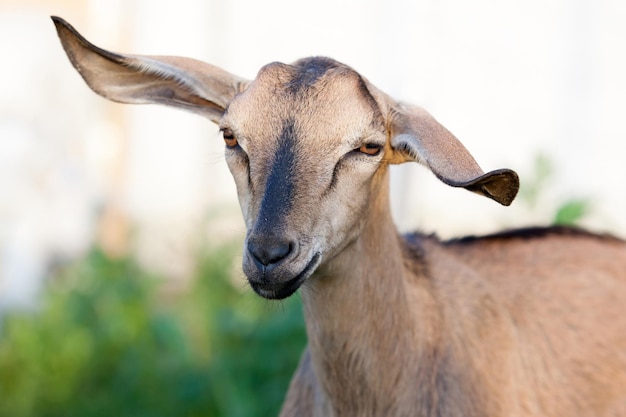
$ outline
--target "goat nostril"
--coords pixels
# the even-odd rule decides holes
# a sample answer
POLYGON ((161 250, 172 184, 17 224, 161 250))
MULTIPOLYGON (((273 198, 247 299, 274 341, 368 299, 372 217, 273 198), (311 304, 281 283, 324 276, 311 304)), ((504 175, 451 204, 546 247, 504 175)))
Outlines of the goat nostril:
POLYGON ((256 260, 264 266, 266 266, 277 263, 288 256, 292 251, 294 247, 293 242, 281 242, 260 244, 250 241, 248 244, 248 251, 256 260))

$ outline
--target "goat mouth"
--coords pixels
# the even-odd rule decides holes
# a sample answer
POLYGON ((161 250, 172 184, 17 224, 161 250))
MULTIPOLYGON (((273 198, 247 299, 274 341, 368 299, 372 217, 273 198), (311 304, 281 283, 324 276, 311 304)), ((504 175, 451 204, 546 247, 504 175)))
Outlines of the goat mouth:
POLYGON ((315 270, 319 264, 321 254, 317 251, 302 271, 294 277, 284 282, 256 282, 250 281, 250 285, 255 292, 262 297, 267 299, 280 300, 288 297, 298 290, 304 282, 315 270))

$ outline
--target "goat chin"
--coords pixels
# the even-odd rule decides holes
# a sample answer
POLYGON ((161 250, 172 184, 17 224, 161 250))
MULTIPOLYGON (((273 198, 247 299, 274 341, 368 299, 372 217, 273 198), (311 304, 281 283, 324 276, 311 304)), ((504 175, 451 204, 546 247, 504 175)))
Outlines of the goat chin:
POLYGON ((444 184, 465 189, 509 206, 520 188, 516 172, 504 168, 485 173, 460 141, 423 109, 393 100, 348 66, 326 57, 305 58, 292 64, 272 63, 262 68, 254 80, 247 80, 209 64, 182 57, 128 55, 107 51, 92 44, 61 18, 53 18, 67 56, 91 89, 108 99, 124 103, 159 103, 203 115, 219 125, 225 141, 225 157, 235 182, 248 231, 244 252, 244 270, 253 289, 262 297, 279 300, 301 290, 309 342, 287 393, 281 416, 626 416, 626 243, 619 239, 566 228, 528 229, 443 242, 420 234, 399 236, 389 210, 388 165, 415 161, 433 172, 444 184))
POLYGON ((263 273, 264 267, 260 270, 255 270, 253 275, 248 275, 249 282, 253 290, 262 297, 269 299, 283 299, 288 297, 295 293, 314 272, 320 262, 320 253, 315 253, 311 259, 301 271, 297 275, 288 277, 285 279, 276 279, 276 276, 268 275, 263 273))

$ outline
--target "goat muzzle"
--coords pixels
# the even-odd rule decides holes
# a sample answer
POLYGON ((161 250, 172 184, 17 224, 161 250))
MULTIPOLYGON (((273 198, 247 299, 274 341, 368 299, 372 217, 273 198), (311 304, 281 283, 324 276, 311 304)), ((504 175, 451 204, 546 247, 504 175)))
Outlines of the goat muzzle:
POLYGON ((258 240, 250 238, 246 243, 243 261, 243 269, 253 290, 259 295, 268 299, 283 299, 293 294, 315 270, 321 261, 321 254, 317 252, 312 254, 304 253, 295 241, 286 240, 266 239, 258 240))

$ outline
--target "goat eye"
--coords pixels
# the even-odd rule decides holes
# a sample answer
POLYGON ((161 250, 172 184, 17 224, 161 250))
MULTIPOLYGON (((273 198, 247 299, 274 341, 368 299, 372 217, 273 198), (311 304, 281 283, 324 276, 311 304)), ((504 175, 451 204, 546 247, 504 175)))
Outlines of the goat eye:
POLYGON ((224 129, 222 130, 223 138, 225 143, 228 148, 233 148, 237 146, 238 142, 235 136, 231 130, 229 129, 224 129))
POLYGON ((377 144, 371 143, 367 143, 358 148, 358 152, 363 153, 370 156, 374 156, 378 155, 381 151, 382 150, 382 146, 377 144))

